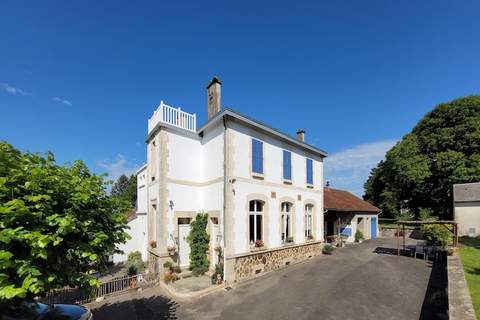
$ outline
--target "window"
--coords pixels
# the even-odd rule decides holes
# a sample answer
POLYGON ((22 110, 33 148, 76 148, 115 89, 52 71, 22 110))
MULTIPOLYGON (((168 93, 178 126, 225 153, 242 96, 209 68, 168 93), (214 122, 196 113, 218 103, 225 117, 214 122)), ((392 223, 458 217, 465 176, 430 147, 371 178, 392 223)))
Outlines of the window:
POLYGON ((281 238, 283 243, 289 242, 293 242, 292 216, 291 214, 292 210, 292 204, 288 202, 282 202, 281 205, 281 238))
POLYGON ((283 179, 287 180, 291 180, 291 152, 284 150, 283 151, 283 179))
POLYGON ((313 161, 310 159, 306 159, 306 179, 307 184, 313 185, 313 161))
POLYGON ((263 142, 260 141, 255 139, 252 139, 252 172, 256 173, 263 174, 263 142))
POLYGON ((307 239, 311 239, 313 238, 312 227, 313 224, 312 221, 313 205, 309 204, 308 203, 305 207, 305 236, 307 239))
POLYGON ((262 201, 257 200, 253 200, 249 202, 249 241, 252 246, 258 240, 263 241, 262 236, 263 238, 263 231, 262 227, 263 219, 263 207, 264 205, 262 201))

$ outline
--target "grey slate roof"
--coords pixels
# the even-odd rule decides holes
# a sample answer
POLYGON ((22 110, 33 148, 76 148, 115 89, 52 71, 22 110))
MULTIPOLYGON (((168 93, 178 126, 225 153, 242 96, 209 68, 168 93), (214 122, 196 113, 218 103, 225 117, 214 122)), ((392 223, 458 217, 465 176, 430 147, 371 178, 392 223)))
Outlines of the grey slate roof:
POLYGON ((457 202, 471 202, 480 201, 480 182, 476 182, 478 183, 455 184, 453 187, 454 201, 457 202))
POLYGON ((225 116, 229 116, 236 119, 246 123, 259 129, 263 131, 268 132, 273 135, 289 142, 300 147, 308 150, 323 157, 327 157, 328 153, 314 146, 298 140, 285 133, 266 124, 250 117, 242 114, 232 109, 228 108, 224 108, 205 123, 198 131, 199 134, 206 129, 211 124, 220 118, 225 116))

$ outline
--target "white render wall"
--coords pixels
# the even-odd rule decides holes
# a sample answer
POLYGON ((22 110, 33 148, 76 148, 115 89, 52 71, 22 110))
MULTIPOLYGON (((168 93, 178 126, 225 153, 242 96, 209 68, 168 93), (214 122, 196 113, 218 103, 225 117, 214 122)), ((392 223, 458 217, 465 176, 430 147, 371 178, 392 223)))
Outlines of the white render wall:
POLYGON ((128 225, 131 228, 127 231, 131 238, 126 243, 119 246, 118 248, 124 252, 123 254, 114 254, 113 258, 113 262, 116 263, 123 262, 127 261, 128 254, 134 251, 138 251, 141 252, 143 261, 147 261, 148 258, 147 253, 147 214, 141 214, 129 222, 128 225))
POLYGON ((322 158, 308 154, 297 148, 266 135, 261 134, 254 130, 236 123, 231 126, 234 133, 233 138, 234 150, 234 177, 241 177, 234 184, 235 193, 234 198, 235 243, 234 248, 235 255, 250 251, 248 240, 248 221, 247 196, 254 194, 261 194, 267 198, 268 232, 268 239, 263 240, 269 248, 281 246, 280 213, 280 202, 286 197, 291 199, 295 206, 295 219, 294 242, 299 243, 305 242, 304 229, 304 220, 306 199, 314 204, 316 218, 315 233, 317 240, 323 239, 323 162, 322 158), (263 179, 253 179, 251 171, 251 143, 252 137, 263 142, 264 170, 263 179), (292 152, 292 184, 284 184, 283 174, 283 149, 292 152), (307 189, 306 178, 306 157, 313 159, 313 175, 314 189, 307 189), (276 198, 271 197, 273 191, 276 198), (300 194, 301 200, 297 200, 300 194))
POLYGON ((472 235, 477 236, 480 235, 480 202, 478 201, 476 202, 473 201, 469 202, 456 202, 454 206, 454 218, 458 225, 458 230, 459 236, 468 236, 472 235), (475 229, 475 232, 472 234, 470 232, 471 227, 475 229))

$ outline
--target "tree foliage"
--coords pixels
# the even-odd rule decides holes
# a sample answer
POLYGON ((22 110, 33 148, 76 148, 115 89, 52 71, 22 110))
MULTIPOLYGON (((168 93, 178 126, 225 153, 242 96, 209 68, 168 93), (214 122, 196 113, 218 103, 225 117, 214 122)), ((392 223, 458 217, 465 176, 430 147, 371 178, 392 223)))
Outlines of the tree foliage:
POLYGON ((209 249, 209 240, 210 238, 206 230, 208 222, 208 214, 198 213, 194 221, 191 222, 191 230, 189 235, 187 239, 190 245, 190 268, 196 276, 197 275, 202 274, 208 271, 209 263, 207 253, 209 249))
POLYGON ((401 209, 407 209, 418 218, 420 208, 428 208, 438 217, 450 219, 452 210, 452 185, 456 183, 476 182, 480 180, 480 96, 470 96, 439 105, 422 119, 411 132, 387 152, 385 160, 380 162, 372 171, 365 185, 365 193, 364 198, 372 202, 380 208, 386 217, 395 217, 399 214, 401 209))
POLYGON ((108 196, 103 178, 90 172, 83 162, 77 160, 71 165, 61 166, 56 163, 53 154, 42 155, 21 152, 5 142, 0 142, 0 304, 13 304, 22 299, 30 299, 53 289, 69 286, 96 286, 96 280, 87 273, 94 269, 101 270, 107 265, 107 256, 116 251, 116 244, 124 242, 128 236, 124 231, 126 227, 126 211, 128 206, 124 201, 108 196))
POLYGON ((112 195, 121 199, 128 201, 132 207, 136 207, 137 193, 137 179, 135 175, 128 177, 124 174, 122 174, 113 185, 111 193, 112 195))

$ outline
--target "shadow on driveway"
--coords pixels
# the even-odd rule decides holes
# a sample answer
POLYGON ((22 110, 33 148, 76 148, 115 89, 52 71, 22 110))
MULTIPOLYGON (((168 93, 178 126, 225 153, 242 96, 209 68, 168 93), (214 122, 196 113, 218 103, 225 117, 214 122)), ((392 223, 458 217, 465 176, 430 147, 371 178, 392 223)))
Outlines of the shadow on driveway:
MULTIPOLYGON (((424 297, 419 320, 440 319, 438 320, 448 319, 448 276, 446 262, 447 260, 446 255, 438 261, 430 262, 429 267, 432 269, 430 275, 427 289, 424 297)), ((399 254, 396 248, 377 247, 374 252, 378 254, 393 255, 399 254)), ((410 257, 410 251, 400 249, 400 255, 403 256, 410 257)))
POLYGON ((439 261, 432 262, 431 272, 421 311, 420 320, 435 319, 444 320, 442 319, 448 320, 448 289, 447 258, 445 253, 444 257, 439 261))
POLYGON ((133 320, 138 319, 146 320, 161 319, 177 319, 176 312, 178 306, 176 302, 164 296, 157 295, 159 296, 153 296, 141 298, 137 298, 105 304, 97 308, 93 308, 92 311, 95 319, 102 320, 110 320, 129 319, 133 320))

